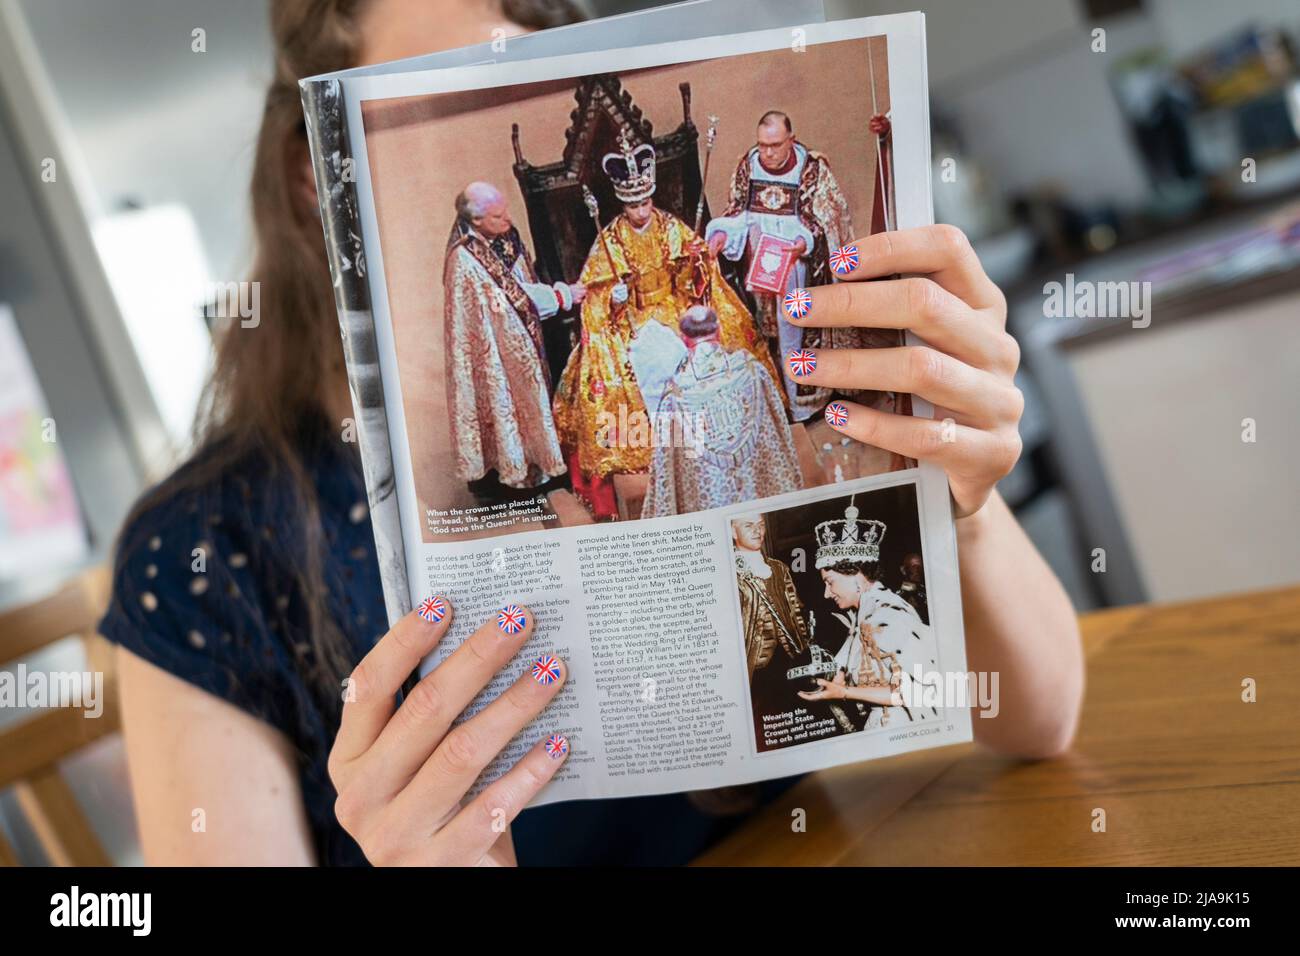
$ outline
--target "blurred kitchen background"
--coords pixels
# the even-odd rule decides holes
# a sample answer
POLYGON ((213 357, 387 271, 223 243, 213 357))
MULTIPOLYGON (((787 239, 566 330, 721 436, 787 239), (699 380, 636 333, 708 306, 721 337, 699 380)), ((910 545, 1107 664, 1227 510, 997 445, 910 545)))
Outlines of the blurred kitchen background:
MULTIPOLYGON (((1010 326, 1023 347, 1024 458, 1001 490, 1082 609, 1264 588, 1300 580, 1300 326, 1300 4, 1287 0, 826 0, 831 17, 924 10, 928 18, 936 218, 965 228, 1010 303, 1010 326), (1046 285, 1077 282, 1151 282, 1150 324, 1048 314, 1046 285)), ((40 648, 26 631, 58 619, 73 634, 102 593, 101 567, 130 502, 181 455, 212 350, 203 311, 215 283, 238 281, 249 261, 248 177, 270 57, 265 0, 0 0, 0 667, 83 668, 83 643, 73 638, 40 648), (202 28, 207 51, 193 52, 193 30, 202 28)), ((119 735, 107 730, 63 759, 36 713, 0 707, 0 861, 60 862, 83 854, 55 832, 78 826, 68 800, 83 810, 104 862, 138 862, 119 735)), ((603 15, 654 4, 591 0, 578 4, 603 15)))

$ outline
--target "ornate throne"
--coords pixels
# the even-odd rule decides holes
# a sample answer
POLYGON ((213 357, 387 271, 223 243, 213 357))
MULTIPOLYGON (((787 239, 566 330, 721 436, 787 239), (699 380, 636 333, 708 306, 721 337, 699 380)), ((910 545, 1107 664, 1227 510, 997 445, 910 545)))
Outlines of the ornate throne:
MULTIPOLYGON (((537 272, 542 282, 576 281, 597 234, 584 203, 581 188, 586 183, 599 201, 601 226, 605 225, 622 210, 600 165, 605 154, 618 151, 619 132, 627 128, 634 145, 653 143, 657 162, 655 204, 693 225, 701 192, 701 174, 697 143, 699 134, 691 118, 690 83, 679 83, 684 119, 674 131, 655 137, 652 128, 614 73, 582 77, 575 91, 576 106, 572 113, 562 158, 542 166, 524 160, 518 124, 512 124, 512 141, 515 158, 514 171, 524 199, 534 246, 537 272)), ((547 346, 555 381, 576 339, 576 321, 571 315, 559 323, 548 323, 547 346)), ((705 222, 709 215, 706 203, 705 222)))

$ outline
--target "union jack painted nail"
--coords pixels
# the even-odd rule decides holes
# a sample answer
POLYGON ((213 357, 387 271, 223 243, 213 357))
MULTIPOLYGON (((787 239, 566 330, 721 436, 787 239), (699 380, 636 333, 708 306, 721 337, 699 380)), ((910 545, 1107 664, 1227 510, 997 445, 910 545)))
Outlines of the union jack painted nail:
POLYGON ((834 427, 842 427, 846 425, 848 420, 848 410, 846 405, 838 401, 833 401, 826 406, 825 413, 825 418, 828 424, 834 427))
POLYGON ((545 746, 548 756, 554 759, 559 759, 569 752, 569 744, 566 737, 560 734, 552 734, 545 742, 545 746))
POLYGON ((788 363, 792 374, 796 377, 804 377, 816 370, 816 354, 813 350, 792 350, 788 357, 788 363))
POLYGON ((519 633, 526 627, 527 619, 525 611, 517 605, 511 604, 501 609, 498 613, 497 622, 499 629, 508 635, 514 635, 519 633))
POLYGON ((539 684, 548 685, 558 681, 560 674, 560 661, 552 655, 548 654, 538 658, 532 665, 532 676, 539 684))
POLYGON ((858 247, 854 244, 849 244, 841 247, 830 254, 829 260, 832 270, 838 275, 846 275, 854 271, 859 265, 859 256, 858 247))
POLYGON ((437 623, 443 620, 447 612, 447 604, 442 598, 437 596, 427 598, 418 606, 418 614, 425 622, 437 623))
POLYGON ((784 306, 787 312, 792 318, 801 319, 809 313, 812 303, 812 297, 807 289, 799 288, 787 292, 784 298, 784 306))

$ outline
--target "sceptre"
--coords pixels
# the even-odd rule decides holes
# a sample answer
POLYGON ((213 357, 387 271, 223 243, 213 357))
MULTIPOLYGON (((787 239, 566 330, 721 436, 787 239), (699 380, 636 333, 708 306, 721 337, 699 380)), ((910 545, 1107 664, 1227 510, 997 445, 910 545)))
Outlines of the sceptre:
MULTIPOLYGON (((875 139, 877 175, 881 189, 882 210, 883 214, 882 220, 887 231, 892 229, 890 218, 888 184, 886 180, 883 153, 879 134, 875 139)), ((873 56, 870 40, 867 44, 868 62, 872 99, 872 118, 880 114, 877 102, 876 82, 873 56)))
POLYGON ((581 186, 584 202, 591 217, 597 234, 601 241, 612 276, 616 279, 620 278, 614 262, 607 238, 601 228, 599 220, 599 213, 598 202, 588 186, 584 182, 581 186))
POLYGON ((601 227, 599 220, 599 211, 598 202, 588 186, 584 182, 581 186, 584 202, 591 217, 606 257, 612 277, 621 283, 622 279, 617 269, 608 243, 608 239, 601 227))
POLYGON ((699 234, 702 224, 705 201, 705 187, 709 171, 711 156, 716 140, 718 116, 709 114, 710 124, 706 136, 706 152, 694 227, 695 234, 699 234))

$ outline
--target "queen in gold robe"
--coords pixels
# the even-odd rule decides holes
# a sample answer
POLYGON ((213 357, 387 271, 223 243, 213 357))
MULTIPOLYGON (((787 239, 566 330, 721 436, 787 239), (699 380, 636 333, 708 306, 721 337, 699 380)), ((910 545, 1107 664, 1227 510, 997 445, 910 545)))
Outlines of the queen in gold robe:
POLYGON ((612 518, 617 514, 612 485, 612 475, 648 472, 654 445, 651 423, 655 408, 647 409, 633 358, 633 344, 649 323, 658 323, 677 334, 682 314, 694 304, 708 304, 718 315, 722 346, 749 351, 780 388, 782 381, 758 335, 752 316, 722 276, 716 262, 686 222, 654 206, 654 148, 646 143, 633 150, 625 139, 622 152, 605 156, 603 164, 625 209, 599 233, 578 280, 587 292, 582 304, 580 343, 569 358, 554 399, 554 418, 569 465, 574 490, 598 518, 612 518))

